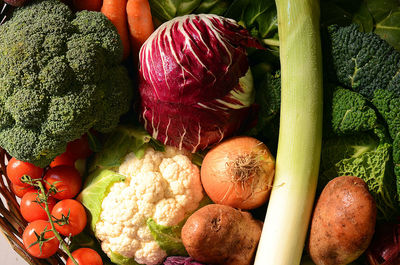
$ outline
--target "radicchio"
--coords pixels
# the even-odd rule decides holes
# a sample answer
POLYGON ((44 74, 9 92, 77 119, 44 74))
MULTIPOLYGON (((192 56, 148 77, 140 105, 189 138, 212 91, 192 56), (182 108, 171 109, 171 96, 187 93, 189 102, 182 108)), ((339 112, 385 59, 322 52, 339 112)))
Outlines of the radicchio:
POLYGON ((139 88, 141 96, 141 118, 147 131, 155 138, 165 144, 187 149, 193 152, 204 149, 211 145, 220 141, 225 137, 231 136, 246 120, 254 99, 253 82, 247 58, 246 48, 250 47, 263 48, 260 44, 242 27, 233 20, 219 16, 202 14, 178 17, 163 24, 154 32, 144 44, 140 52, 140 83, 139 88))

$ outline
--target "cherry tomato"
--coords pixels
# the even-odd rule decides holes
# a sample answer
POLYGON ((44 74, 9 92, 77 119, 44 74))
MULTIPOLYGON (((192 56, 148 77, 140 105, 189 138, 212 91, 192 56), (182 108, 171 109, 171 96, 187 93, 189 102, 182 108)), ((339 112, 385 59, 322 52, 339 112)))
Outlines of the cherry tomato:
POLYGON ((49 169, 46 173, 44 177, 46 188, 50 189, 52 183, 56 187, 58 192, 52 196, 59 200, 68 199, 72 198, 76 196, 80 190, 82 186, 82 180, 79 171, 75 168, 70 166, 60 165, 49 169))
POLYGON ((59 201, 54 207, 51 213, 55 220, 60 220, 63 216, 67 217, 69 213, 69 215, 67 223, 63 225, 60 225, 56 223, 54 224, 57 231, 61 234, 65 236, 69 236, 70 235, 74 236, 82 232, 85 227, 87 222, 87 218, 85 210, 81 203, 75 200, 71 199, 64 199, 66 200, 59 201))
MULTIPOLYGON (((31 222, 35 221, 36 220, 48 220, 48 217, 44 209, 45 205, 44 203, 38 204, 40 203, 34 202, 39 200, 38 197, 38 193, 34 191, 35 192, 29 192, 24 195, 21 200, 20 209, 22 215, 26 221, 31 222)), ((56 203, 55 199, 49 196, 48 201, 49 211, 51 212, 53 208, 56 203)))
POLYGON ((68 153, 65 152, 55 158, 50 164, 50 167, 55 167, 61 165, 65 165, 73 167, 75 166, 75 163, 76 159, 75 159, 68 154, 68 153))
POLYGON ((75 140, 67 144, 66 153, 73 158, 78 159, 83 159, 88 157, 91 155, 92 151, 90 147, 87 134, 85 134, 80 138, 75 140))
POLYGON ((32 164, 31 163, 18 160, 13 157, 8 163, 6 170, 8 177, 12 183, 16 185, 28 187, 30 185, 21 181, 22 176, 27 175, 28 175, 33 179, 38 179, 42 178, 43 170, 43 169, 32 164))
POLYGON ((22 236, 24 245, 28 252, 33 256, 39 258, 47 258, 51 256, 56 253, 59 247, 59 242, 54 236, 54 232, 50 231, 51 227, 50 223, 48 221, 40 220, 36 220, 36 221, 29 223, 25 229, 22 236), (45 229, 48 231, 44 233, 44 239, 50 239, 42 244, 40 248, 39 244, 31 245, 38 240, 36 234, 40 235, 45 229))
MULTIPOLYGON (((72 255, 79 265, 103 265, 103 263, 101 257, 95 250, 88 248, 80 248, 71 253, 73 254, 72 255)), ((74 265, 73 261, 69 258, 67 261, 66 265, 74 265)))
POLYGON ((13 192, 17 197, 22 198, 25 194, 29 192, 33 192, 37 190, 32 186, 28 186, 28 187, 16 185, 12 183, 11 184, 11 189, 13 192))

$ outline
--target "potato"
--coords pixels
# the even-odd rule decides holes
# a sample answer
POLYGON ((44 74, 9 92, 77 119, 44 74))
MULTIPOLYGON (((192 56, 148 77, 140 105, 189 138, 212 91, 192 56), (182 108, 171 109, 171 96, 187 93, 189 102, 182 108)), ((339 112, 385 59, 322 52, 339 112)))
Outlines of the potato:
POLYGON ((310 255, 314 262, 318 265, 334 265, 349 264, 360 256, 367 248, 373 236, 377 211, 375 201, 369 192, 366 184, 362 179, 352 176, 342 176, 331 180, 326 186, 322 192, 316 204, 311 223, 310 234, 307 247, 310 255))
POLYGON ((262 222, 254 219, 250 213, 237 210, 229 206, 215 204, 211 204, 200 209, 191 215, 186 222, 182 229, 182 241, 189 255, 196 260, 200 262, 218 265, 248 265, 252 263, 253 257, 261 235, 262 226, 262 222))

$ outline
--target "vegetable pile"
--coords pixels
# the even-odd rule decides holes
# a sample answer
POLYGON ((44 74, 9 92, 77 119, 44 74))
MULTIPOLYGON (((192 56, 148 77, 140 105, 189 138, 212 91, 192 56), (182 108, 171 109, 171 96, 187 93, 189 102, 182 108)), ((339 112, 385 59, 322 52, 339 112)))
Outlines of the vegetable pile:
POLYGON ((20 231, 21 245, 32 258, 45 260, 55 255, 63 257, 66 265, 160 265, 202 265, 397 264, 400 259, 399 229, 400 199, 400 21, 400 3, 396 0, 357 0, 349 2, 342 0, 216 0, 162 1, 148 0, 31 0, 11 9, 0 28, 0 151, 6 150, 5 163, 0 160, 0 169, 14 195, 19 197, 16 216, 21 216, 24 231, 20 231))

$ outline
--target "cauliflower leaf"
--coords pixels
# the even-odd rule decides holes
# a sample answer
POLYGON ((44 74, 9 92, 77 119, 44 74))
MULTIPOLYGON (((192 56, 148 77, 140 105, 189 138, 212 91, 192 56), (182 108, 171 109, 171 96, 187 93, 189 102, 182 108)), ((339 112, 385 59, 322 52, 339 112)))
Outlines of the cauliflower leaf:
POLYGON ((84 188, 77 198, 88 210, 89 213, 90 225, 93 231, 95 231, 95 227, 100 217, 101 211, 101 202, 108 193, 110 188, 113 183, 117 182, 124 181, 126 177, 113 171, 105 169, 98 169, 89 175, 86 181, 85 180, 84 188))

